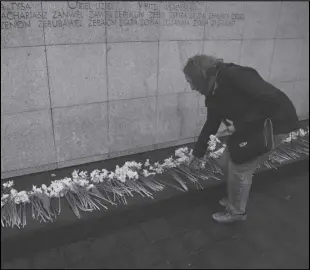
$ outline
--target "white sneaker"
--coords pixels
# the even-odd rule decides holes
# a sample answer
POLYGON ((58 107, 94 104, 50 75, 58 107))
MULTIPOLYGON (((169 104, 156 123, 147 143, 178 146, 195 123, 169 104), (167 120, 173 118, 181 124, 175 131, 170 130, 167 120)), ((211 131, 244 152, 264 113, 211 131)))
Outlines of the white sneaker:
POLYGON ((213 214, 212 217, 216 222, 223 223, 229 223, 237 221, 242 221, 246 220, 246 216, 247 217, 245 213, 243 214, 232 214, 227 211, 225 212, 221 212, 213 214))

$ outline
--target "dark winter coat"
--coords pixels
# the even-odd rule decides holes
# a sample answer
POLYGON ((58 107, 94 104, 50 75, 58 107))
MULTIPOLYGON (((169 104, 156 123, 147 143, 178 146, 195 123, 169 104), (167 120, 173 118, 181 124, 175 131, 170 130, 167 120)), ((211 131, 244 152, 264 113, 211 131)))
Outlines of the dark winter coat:
POLYGON ((207 120, 198 138, 193 151, 193 155, 197 157, 202 157, 207 149, 210 134, 216 134, 222 121, 226 119, 233 121, 235 129, 239 131, 249 129, 255 121, 270 118, 273 122, 274 134, 281 134, 288 133, 299 128, 299 122, 295 107, 287 95, 271 84, 265 81, 258 73, 255 69, 238 65, 225 63, 219 64, 219 71, 216 80, 217 87, 206 97, 205 102, 207 109, 207 120))

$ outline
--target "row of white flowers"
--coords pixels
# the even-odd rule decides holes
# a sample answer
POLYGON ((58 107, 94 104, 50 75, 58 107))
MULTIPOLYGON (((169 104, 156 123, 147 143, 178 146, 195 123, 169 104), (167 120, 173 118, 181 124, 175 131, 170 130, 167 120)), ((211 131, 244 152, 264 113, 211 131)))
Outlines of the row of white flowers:
MULTIPOLYGON (((86 211, 91 211, 97 209, 101 206, 107 209, 106 204, 108 203, 114 205, 118 202, 126 203, 126 197, 131 196, 135 193, 153 198, 153 192, 161 191, 167 186, 172 186, 187 192, 187 187, 185 181, 180 178, 177 173, 184 175, 192 182, 201 187, 199 183, 198 178, 205 180, 211 177, 217 180, 216 174, 221 172, 217 166, 210 161, 220 157, 225 149, 226 145, 221 143, 219 139, 215 136, 210 136, 208 151, 209 155, 204 158, 204 163, 210 166, 203 166, 205 170, 201 172, 194 172, 187 164, 190 158, 192 151, 186 147, 180 148, 175 151, 175 155, 165 159, 163 163, 156 162, 151 164, 148 158, 144 163, 132 161, 127 162, 121 167, 117 165, 115 171, 102 170, 96 169, 89 174, 84 171, 80 172, 76 170, 72 172, 72 177, 67 177, 63 179, 52 181, 48 187, 44 184, 39 187, 33 186, 31 191, 17 191, 12 180, 2 184, 1 193, 1 222, 2 226, 15 226, 22 227, 26 225, 27 205, 31 205, 32 209, 32 216, 43 221, 53 221, 60 212, 61 204, 59 198, 65 197, 76 215, 80 217, 79 210, 86 211), (161 174, 168 174, 181 185, 174 185, 170 183, 161 181, 160 177, 154 177, 161 174), (58 209, 51 205, 52 199, 57 199, 59 200, 58 209)), ((301 129, 297 132, 292 132, 285 141, 287 143, 298 140, 302 143, 303 148, 299 147, 299 151, 293 151, 295 156, 298 153, 308 154, 309 143, 302 138, 309 134, 309 128, 306 130, 301 129)), ((283 157, 283 153, 273 158, 273 161, 278 162, 289 159, 290 155, 283 157)))

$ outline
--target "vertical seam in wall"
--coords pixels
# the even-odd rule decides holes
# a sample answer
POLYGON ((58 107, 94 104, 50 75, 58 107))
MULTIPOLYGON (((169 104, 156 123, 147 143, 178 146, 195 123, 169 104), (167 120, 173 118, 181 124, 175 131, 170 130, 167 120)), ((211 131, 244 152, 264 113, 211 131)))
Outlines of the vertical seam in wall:
POLYGON ((279 13, 277 19, 277 26, 276 28, 275 39, 279 38, 278 37, 278 32, 279 28, 278 30, 279 24, 279 22, 281 17, 283 6, 283 1, 281 1, 281 5, 279 13))
MULTIPOLYGON (((246 21, 245 23, 246 17, 243 22, 241 34, 241 38, 240 41, 241 41, 239 49, 238 63, 237 64, 241 65, 241 62, 242 48, 244 40, 244 35, 245 27, 246 21)), ((246 14, 246 10, 247 8, 248 2, 244 2, 243 4, 244 6, 244 10, 243 8, 244 14, 246 14)))
POLYGON ((268 81, 271 81, 271 77, 272 67, 274 60, 274 55, 276 44, 276 38, 274 38, 273 41, 273 47, 272 51, 271 60, 268 72, 268 81))
MULTIPOLYGON (((155 100, 156 119, 155 132, 154 140, 153 144, 154 148, 157 143, 158 129, 158 117, 159 119, 158 110, 158 105, 159 87, 159 73, 160 55, 160 39, 161 27, 161 23, 160 24, 159 22, 158 31, 157 50, 157 82, 155 100)), ((161 14, 161 2, 158 2, 159 15, 160 14, 161 14)), ((161 21, 161 16, 160 16, 159 20, 161 21)))
MULTIPOLYGON (((242 29, 241 39, 243 42, 244 37, 245 27, 246 22, 246 18, 244 18, 242 29)), ((248 3, 246 0, 244 3, 244 11, 243 9, 245 16, 246 14, 248 3)))
MULTIPOLYGON (((197 140, 198 134, 196 134, 197 132, 199 122, 199 118, 200 112, 199 114, 200 108, 200 96, 201 95, 197 94, 197 107, 196 122, 195 133, 193 137, 194 137, 194 143, 197 140)), ((201 46, 201 54, 204 54, 204 44, 207 39, 206 40, 206 36, 208 36, 209 36, 209 32, 208 33, 208 35, 206 35, 206 31, 208 31, 209 31, 209 27, 208 25, 207 27, 207 23, 205 23, 204 26, 203 37, 202 43, 201 46)), ((205 22, 208 22, 207 21, 207 18, 208 2, 206 1, 204 12, 205 14, 205 22)))
MULTIPOLYGON (((205 19, 206 21, 204 22, 207 22, 207 11, 208 7, 207 9, 208 5, 208 2, 206 1, 204 13, 205 13, 205 19)), ((206 23, 204 23, 204 27, 203 38, 203 42, 206 40, 206 23)), ((210 29, 208 28, 207 28, 208 31, 210 29)))
POLYGON ((107 102, 106 100, 107 107, 107 111, 106 109, 107 115, 106 114, 107 119, 107 144, 108 152, 107 154, 109 159, 110 151, 110 124, 109 103, 109 92, 108 73, 108 47, 107 22, 107 1, 105 1, 105 46, 106 48, 105 53, 106 75, 106 96, 107 102))
POLYGON ((201 53, 204 54, 204 45, 206 40, 207 40, 206 36, 209 36, 209 25, 207 26, 208 19, 206 18, 208 18, 207 13, 208 7, 208 3, 206 0, 205 13, 205 17, 206 23, 204 25, 204 30, 203 37, 202 46, 201 51, 202 49, 201 53), (206 31, 208 31, 208 35, 206 35, 206 31))
POLYGON ((268 81, 271 81, 271 77, 272 67, 274 60, 274 55, 276 44, 278 29, 279 25, 279 21, 282 13, 283 2, 281 0, 281 5, 279 13, 277 19, 277 23, 275 36, 273 40, 274 42, 272 51, 271 60, 268 73, 268 81))
MULTIPOLYGON (((43 31, 44 47, 46 64, 46 68, 47 80, 49 94, 50 106, 50 112, 52 128, 54 144, 55 162, 57 165, 58 168, 58 159, 56 143, 55 134, 54 121, 53 117, 53 113, 51 97, 51 93, 49 77, 48 59, 47 56, 47 48, 46 43, 45 30, 44 23, 43 26, 43 31)), ((41 11, 43 15, 43 11, 44 13, 42 1, 41 2, 41 11)))

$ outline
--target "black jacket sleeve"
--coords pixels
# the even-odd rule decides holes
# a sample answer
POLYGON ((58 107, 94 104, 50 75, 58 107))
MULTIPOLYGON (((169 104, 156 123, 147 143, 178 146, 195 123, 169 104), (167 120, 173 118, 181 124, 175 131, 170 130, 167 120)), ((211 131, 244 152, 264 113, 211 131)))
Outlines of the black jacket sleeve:
POLYGON ((215 135, 217 132, 219 128, 222 121, 222 118, 213 110, 208 108, 207 111, 207 120, 204 125, 196 143, 193 150, 193 154, 195 157, 202 158, 205 154, 208 147, 208 144, 210 135, 215 135))

